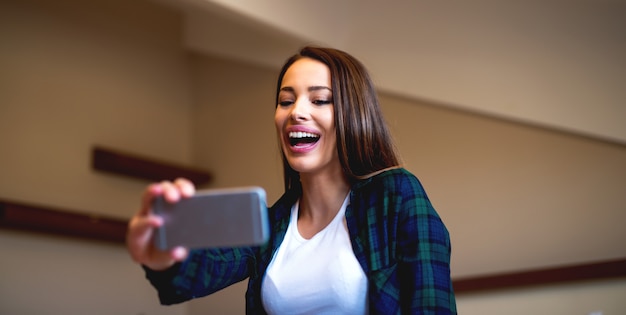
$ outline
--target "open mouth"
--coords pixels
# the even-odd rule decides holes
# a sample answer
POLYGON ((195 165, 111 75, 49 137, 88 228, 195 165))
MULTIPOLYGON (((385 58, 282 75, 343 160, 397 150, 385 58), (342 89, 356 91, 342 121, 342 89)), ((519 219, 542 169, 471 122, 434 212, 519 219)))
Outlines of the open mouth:
POLYGON ((294 147, 302 146, 306 146, 311 145, 315 143, 320 140, 320 135, 315 134, 307 132, 295 132, 295 131, 289 133, 289 142, 291 146, 296 146, 294 147))

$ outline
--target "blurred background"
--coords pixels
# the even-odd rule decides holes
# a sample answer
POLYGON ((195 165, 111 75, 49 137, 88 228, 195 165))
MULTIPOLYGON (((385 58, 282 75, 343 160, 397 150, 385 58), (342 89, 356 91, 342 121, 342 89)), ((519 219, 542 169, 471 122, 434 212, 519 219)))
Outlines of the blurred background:
MULTIPOLYGON (((281 64, 305 44, 330 46, 351 52, 369 68, 378 87, 385 116, 396 139, 406 167, 419 177, 450 232, 453 246, 452 273, 454 279, 622 259, 626 256, 626 104, 626 2, 619 0, 395 1, 351 0, 335 1, 117 0, 1 0, 0 11, 0 199, 126 220, 138 209, 140 194, 149 182, 96 171, 91 166, 92 147, 103 146, 206 170, 214 177, 204 188, 258 185, 266 189, 270 205, 282 194, 282 170, 273 122, 275 83, 281 64)), ((245 281, 209 297, 173 307, 159 307, 156 293, 121 245, 0 228, 0 314, 244 314, 245 281)), ((457 294, 459 314, 626 314, 626 278, 609 279, 457 294)))

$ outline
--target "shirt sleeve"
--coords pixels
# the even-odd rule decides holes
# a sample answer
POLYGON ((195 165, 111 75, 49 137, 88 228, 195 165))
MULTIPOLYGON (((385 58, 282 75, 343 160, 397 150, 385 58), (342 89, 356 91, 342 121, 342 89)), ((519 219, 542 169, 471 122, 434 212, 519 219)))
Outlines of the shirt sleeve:
POLYGON ((161 304, 167 305, 179 303, 195 298, 208 295, 235 283, 241 281, 250 276, 254 269, 255 257, 253 248, 241 247, 242 248, 192 250, 186 260, 163 271, 155 271, 143 266, 147 278, 157 291, 161 304))
POLYGON ((403 314, 435 314, 439 315, 456 314, 456 305, 450 273, 450 265, 451 247, 449 234, 444 224, 432 205, 417 178, 407 177, 400 187, 402 196, 401 209, 398 222, 398 275, 400 280, 400 303, 403 314))

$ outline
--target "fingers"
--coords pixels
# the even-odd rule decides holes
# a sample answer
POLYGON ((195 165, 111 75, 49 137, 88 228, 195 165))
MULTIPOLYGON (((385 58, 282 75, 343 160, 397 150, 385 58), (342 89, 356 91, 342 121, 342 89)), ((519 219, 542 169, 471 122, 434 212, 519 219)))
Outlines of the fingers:
POLYGON ((190 181, 184 178, 179 178, 174 181, 174 185, 177 187, 180 192, 182 197, 187 198, 192 196, 195 192, 195 188, 194 184, 190 181))
POLYGON ((173 260, 178 261, 178 262, 182 261, 186 259, 189 253, 188 249, 184 247, 180 246, 178 246, 171 250, 170 254, 173 260))
POLYGON ((178 201, 183 198, 191 197, 195 192, 195 187, 192 182, 186 179, 182 178, 178 178, 173 182, 165 181, 160 183, 163 190, 163 195, 167 201, 173 203, 178 201))
POLYGON ((149 257, 143 264, 147 267, 153 270, 157 271, 161 270, 165 270, 173 266, 176 262, 180 262, 184 260, 188 257, 189 253, 188 249, 181 247, 177 247, 168 251, 162 251, 155 249, 150 252, 149 257))
POLYGON ((163 223, 162 217, 150 214, 146 216, 135 216, 130 220, 128 230, 128 234, 133 235, 141 235, 150 230, 154 228, 160 227, 163 223))
POLYGON ((141 199, 141 205, 139 215, 149 215, 153 200, 155 197, 163 194, 163 188, 161 183, 153 183, 146 188, 143 193, 141 199))
POLYGON ((191 181, 183 178, 179 178, 174 181, 164 181, 149 185, 144 191, 141 198, 141 206, 139 212, 130 220, 127 231, 126 240, 127 248, 133 260, 137 262, 145 265, 155 270, 161 270, 167 268, 176 262, 186 259, 189 253, 188 249, 181 247, 177 247, 169 251, 160 251, 153 245, 152 240, 155 228, 162 226, 164 222, 162 217, 152 214, 152 204, 155 198, 159 196, 163 196, 167 202, 173 203, 177 202, 182 198, 189 198, 195 194, 195 187, 191 181))
POLYGON ((144 262, 146 253, 152 246, 152 241, 153 229, 162 225, 164 221, 160 217, 152 215, 142 216, 137 215, 133 217, 129 223, 126 238, 127 249, 133 259, 137 262, 144 262))
POLYGON ((193 196, 195 193, 195 187, 192 182, 184 178, 177 178, 174 182, 166 181, 150 184, 144 191, 141 201, 140 215, 149 215, 154 198, 162 195, 167 202, 173 203, 178 201, 182 198, 187 198, 193 196))

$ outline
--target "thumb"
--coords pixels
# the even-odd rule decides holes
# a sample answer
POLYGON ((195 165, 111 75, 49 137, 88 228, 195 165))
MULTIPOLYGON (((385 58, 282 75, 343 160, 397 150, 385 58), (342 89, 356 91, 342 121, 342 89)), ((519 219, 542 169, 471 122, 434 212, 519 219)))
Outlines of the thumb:
POLYGON ((187 248, 180 246, 173 248, 170 253, 170 254, 172 258, 173 259, 178 262, 185 260, 188 256, 189 255, 189 251, 187 248))

